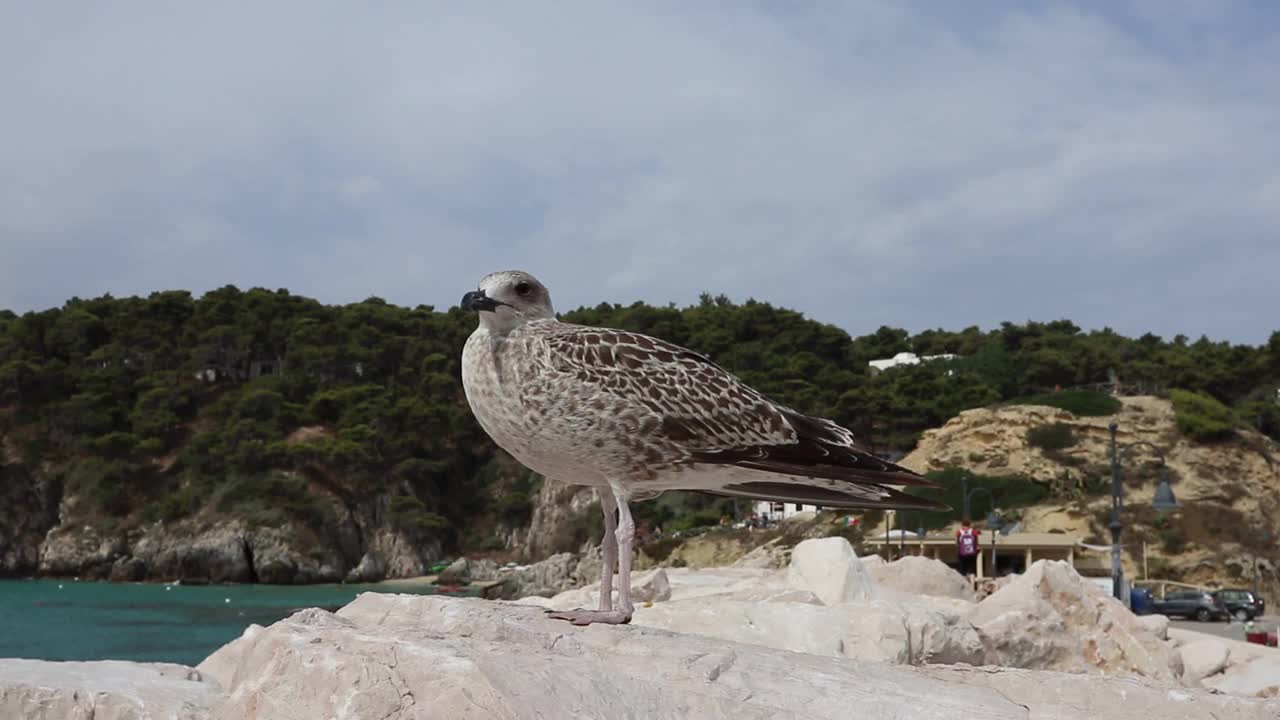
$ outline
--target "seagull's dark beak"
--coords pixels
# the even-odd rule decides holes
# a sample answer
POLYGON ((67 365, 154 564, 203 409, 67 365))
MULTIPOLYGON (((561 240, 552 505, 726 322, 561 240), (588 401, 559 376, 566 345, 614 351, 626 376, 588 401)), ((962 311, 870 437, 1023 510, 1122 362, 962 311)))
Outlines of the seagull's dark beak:
POLYGON ((485 296, 484 292, 480 290, 476 290, 465 293, 460 303, 460 307, 464 310, 485 311, 492 312, 500 305, 505 304, 485 296))

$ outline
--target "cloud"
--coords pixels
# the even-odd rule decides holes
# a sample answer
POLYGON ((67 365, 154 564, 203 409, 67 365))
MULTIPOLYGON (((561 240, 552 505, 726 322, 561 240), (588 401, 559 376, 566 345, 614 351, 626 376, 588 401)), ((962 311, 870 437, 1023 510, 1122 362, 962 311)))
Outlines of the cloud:
POLYGON ((1279 307, 1276 187, 1280 187, 1280 100, 1267 71, 1280 60, 1273 10, 1190 2, 1028 6, 992 2, 950 12, 931 3, 704 4, 382 5, 343 10, 320 3, 196 7, 140 3, 65 10, 26 5, 0 31, 0 244, 0 307, 27 309, 57 305, 67 297, 185 287, 199 292, 228 283, 284 287, 336 303, 377 295, 399 303, 449 306, 486 271, 525 266, 547 280, 561 309, 608 301, 690 302, 703 290, 788 305, 859 334, 886 324, 916 329, 1068 317, 1085 326, 1260 342, 1277 327, 1265 307, 1279 307))

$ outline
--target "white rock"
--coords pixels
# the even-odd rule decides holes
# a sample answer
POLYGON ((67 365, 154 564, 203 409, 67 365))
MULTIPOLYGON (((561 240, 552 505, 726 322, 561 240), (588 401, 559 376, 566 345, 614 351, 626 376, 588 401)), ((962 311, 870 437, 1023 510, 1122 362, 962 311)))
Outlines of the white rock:
POLYGON ((146 664, 117 661, 78 662, 54 662, 18 659, 0 659, 0 718, 19 720, 61 720, 65 719, 110 720, 161 718, 179 720, 205 720, 224 696, 217 685, 202 678, 202 674, 186 666, 160 663, 146 664))
POLYGON ((1148 631, 1129 610, 1084 579, 1067 562, 1042 560, 1035 563, 1023 574, 976 605, 969 619, 989 643, 995 654, 991 660, 996 664, 1025 668, 1138 675, 1165 680, 1176 679, 1181 673, 1181 658, 1148 631))
POLYGON ((793 549, 787 575, 787 583, 792 587, 813 592, 824 604, 829 605, 875 599, 875 590, 870 577, 848 542, 842 536, 804 540, 793 549))
POLYGON ((783 547, 779 538, 755 548, 733 563, 732 567, 753 568, 783 568, 788 565, 790 557, 790 550, 783 547))
POLYGON ((917 556, 907 556, 890 563, 880 563, 874 567, 868 568, 868 573, 877 587, 885 587, 911 594, 954 598, 973 602, 974 598, 973 588, 967 579, 939 560, 917 556))
POLYGON ((1138 623, 1146 630, 1154 635, 1161 640, 1169 640, 1169 629, 1170 621, 1167 616, 1158 614, 1152 614, 1137 617, 1138 623))
POLYGON ((873 554, 860 556, 859 559, 865 569, 869 572, 878 567, 885 565, 887 563, 881 555, 873 554))
MULTIPOLYGON (((579 608, 593 609, 598 607, 600 594, 598 584, 559 593, 551 597, 533 595, 520 598, 512 602, 522 605, 532 605, 549 609, 564 610, 579 608)), ((634 604, 639 605, 645 603, 662 602, 670 599, 672 591, 666 569, 660 568, 655 570, 632 574, 632 599, 634 604)), ((617 580, 615 575, 612 597, 616 603, 618 597, 617 580)))
POLYGON ((1280 657, 1262 657, 1243 664, 1234 665, 1225 672, 1205 679, 1203 685, 1224 693, 1249 697, 1280 697, 1280 657))
MULTIPOLYGON (((393 717, 408 720, 423 718, 734 718, 834 718, 940 720, 946 719, 1129 720, 1135 711, 1182 720, 1273 720, 1280 704, 1178 689, 1143 681, 997 669, 935 666, 919 669, 794 653, 634 626, 572 626, 546 618, 536 609, 470 598, 365 594, 335 615, 319 610, 306 610, 219 651, 206 664, 237 671, 216 675, 230 695, 216 717, 239 720, 393 717)), ((806 606, 813 611, 832 612, 840 608, 806 606)))
POLYGON ((1052 672, 992 667, 974 668, 969 667, 932 665, 918 670, 924 675, 943 680, 987 687, 1000 692, 1003 697, 1026 707, 1028 720, 1131 720, 1135 717, 1154 720, 1240 720, 1251 718, 1274 720, 1280 716, 1280 701, 1266 702, 1222 695, 1206 695, 1206 690, 1175 687, 1161 682, 1139 678, 1115 678, 1093 674, 1052 672))
POLYGON ((665 569, 659 568, 638 577, 633 577, 631 591, 634 603, 661 602, 669 600, 672 594, 671 584, 665 569))
MULTIPOLYGON (((1212 638, 1205 639, 1182 645, 1179 649, 1183 665, 1183 679, 1190 681, 1197 681, 1219 673, 1226 667, 1230 658, 1230 651, 1224 643, 1212 638)), ((1280 685, 1280 676, 1276 676, 1276 683, 1280 685)))

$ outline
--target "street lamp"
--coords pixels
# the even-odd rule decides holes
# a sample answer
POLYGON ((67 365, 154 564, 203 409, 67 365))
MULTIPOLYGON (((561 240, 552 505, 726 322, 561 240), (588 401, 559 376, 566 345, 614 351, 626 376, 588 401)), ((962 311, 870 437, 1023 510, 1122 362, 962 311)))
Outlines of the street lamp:
POLYGON ((909 514, 915 516, 917 523, 918 531, 917 535, 918 539, 924 538, 925 534, 922 515, 920 512, 912 512, 908 513, 904 512, 899 518, 898 522, 900 534, 900 557, 905 557, 905 545, 904 520, 905 516, 909 514))
POLYGON ((1109 527, 1112 537, 1112 564, 1113 596, 1125 604, 1122 591, 1123 581, 1120 538, 1123 527, 1121 520, 1124 493, 1120 473, 1122 455, 1137 447, 1146 447, 1158 455, 1160 463, 1160 478, 1151 505, 1155 510, 1166 511, 1176 510, 1180 507, 1169 484, 1168 470, 1164 453, 1160 448, 1147 441, 1138 441, 1121 446, 1117 445, 1117 436, 1118 424, 1113 422, 1109 425, 1111 450, 1112 498, 1112 509, 1109 527))
POLYGON ((1255 543, 1252 549, 1253 559, 1253 592, 1256 597, 1260 591, 1260 584, 1258 556, 1261 548, 1269 548, 1272 544, 1274 535, 1271 530, 1264 528, 1257 528, 1255 531, 1256 538, 1255 543))

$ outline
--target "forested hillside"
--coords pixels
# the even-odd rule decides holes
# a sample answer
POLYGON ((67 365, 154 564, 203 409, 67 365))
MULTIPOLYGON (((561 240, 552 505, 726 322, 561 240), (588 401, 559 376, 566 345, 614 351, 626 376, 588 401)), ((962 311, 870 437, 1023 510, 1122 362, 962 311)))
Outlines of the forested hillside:
MULTIPOLYGON (((480 542, 473 528, 526 523, 532 479, 519 477, 492 491, 499 474, 492 446, 469 414, 459 380, 459 350, 477 320, 465 312, 394 306, 375 298, 351 305, 329 306, 286 292, 226 287, 196 298, 186 291, 159 292, 147 298, 72 300, 60 308, 20 315, 0 311, 0 430, 3 490, 13 502, 48 504, 73 496, 76 519, 122 529, 194 517, 239 517, 258 524, 331 525, 334 502, 383 525, 434 536, 448 549, 480 542), (42 491, 24 493, 18 486, 38 481, 42 491)), ((1247 425, 1280 439, 1280 331, 1261 347, 1146 335, 1132 340, 1109 331, 1083 332, 1067 320, 912 334, 889 326, 861 338, 765 303, 707 297, 689 308, 604 305, 565 314, 566 321, 617 326, 653 334, 699 350, 784 403, 843 422, 876 448, 909 450, 923 430, 940 425, 961 410, 1116 378, 1122 385, 1200 393, 1221 426, 1247 425), (866 362, 904 351, 961 356, 870 374, 866 362)))

